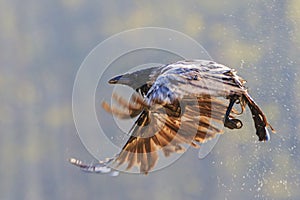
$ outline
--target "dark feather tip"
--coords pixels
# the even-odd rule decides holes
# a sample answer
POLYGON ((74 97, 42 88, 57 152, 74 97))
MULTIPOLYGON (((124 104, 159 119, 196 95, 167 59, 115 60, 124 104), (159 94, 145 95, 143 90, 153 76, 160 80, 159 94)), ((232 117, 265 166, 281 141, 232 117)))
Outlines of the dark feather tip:
POLYGON ((260 132, 257 132, 258 138, 259 136, 259 141, 269 141, 270 139, 270 135, 266 127, 264 127, 264 130, 260 132))

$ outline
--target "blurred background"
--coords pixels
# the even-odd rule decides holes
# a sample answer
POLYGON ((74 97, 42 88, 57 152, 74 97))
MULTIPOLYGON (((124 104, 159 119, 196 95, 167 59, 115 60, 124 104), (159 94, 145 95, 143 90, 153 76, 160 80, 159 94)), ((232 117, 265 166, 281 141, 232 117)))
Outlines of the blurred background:
POLYGON ((173 199, 300 199, 300 139, 299 135, 300 109, 299 57, 300 37, 300 2, 296 0, 282 1, 236 0, 214 1, 195 0, 139 1, 97 1, 69 0, 57 1, 35 0, 19 1, 1 0, 0 5, 0 96, 1 100, 0 113, 1 132, 0 137, 0 199, 18 200, 23 199, 37 200, 58 199, 173 199), (198 151, 191 149, 170 167, 157 171, 146 176, 126 174, 114 177, 83 173, 66 161, 72 155, 88 161, 93 160, 80 141, 75 128, 72 115, 72 90, 77 70, 88 53, 100 42, 116 33, 129 29, 147 26, 170 28, 185 33, 201 43, 216 61, 237 69, 248 82, 251 94, 264 111, 277 133, 271 135, 271 142, 258 143, 250 113, 247 111, 243 118, 244 126, 242 130, 232 131, 226 130, 211 153, 204 159, 198 160, 198 151))

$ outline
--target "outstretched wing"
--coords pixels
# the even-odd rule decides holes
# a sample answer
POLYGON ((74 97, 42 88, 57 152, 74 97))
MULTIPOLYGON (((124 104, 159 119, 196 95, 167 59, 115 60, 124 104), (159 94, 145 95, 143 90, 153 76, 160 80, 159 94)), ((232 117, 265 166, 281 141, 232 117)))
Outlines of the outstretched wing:
POLYGON ((183 114, 179 116, 172 113, 176 113, 175 109, 164 106, 159 106, 150 110, 144 109, 134 125, 129 139, 115 159, 115 163, 117 163, 117 167, 123 164, 127 164, 126 170, 128 170, 135 166, 139 168, 141 173, 146 173, 152 170, 158 159, 158 153, 161 149, 165 156, 169 156, 172 153, 181 153, 185 151, 185 148, 181 144, 188 144, 196 148, 200 146, 196 143, 198 142, 202 143, 218 134, 222 133, 223 123, 223 119, 226 109, 226 103, 215 98, 205 97, 193 99, 184 99, 181 103, 184 108, 183 114))
POLYGON ((128 170, 135 166, 139 169, 141 173, 147 173, 154 168, 158 160, 158 154, 161 150, 166 157, 173 153, 181 153, 185 151, 183 144, 187 144, 196 148, 200 145, 197 143, 202 143, 214 137, 218 134, 222 133, 223 124, 223 120, 226 110, 228 102, 224 99, 223 100, 205 95, 201 97, 191 98, 185 98, 180 101, 175 101, 170 104, 159 104, 155 103, 150 106, 145 103, 141 96, 134 95, 133 99, 128 105, 122 98, 114 96, 122 108, 128 111, 122 111, 119 109, 109 107, 108 104, 103 104, 104 109, 122 118, 133 113, 141 112, 134 124, 130 132, 130 137, 120 152, 113 158, 108 160, 109 162, 101 162, 95 166, 85 165, 81 162, 74 159, 72 163, 87 171, 100 172, 107 171, 107 164, 113 164, 110 166, 119 167, 124 164, 128 170))

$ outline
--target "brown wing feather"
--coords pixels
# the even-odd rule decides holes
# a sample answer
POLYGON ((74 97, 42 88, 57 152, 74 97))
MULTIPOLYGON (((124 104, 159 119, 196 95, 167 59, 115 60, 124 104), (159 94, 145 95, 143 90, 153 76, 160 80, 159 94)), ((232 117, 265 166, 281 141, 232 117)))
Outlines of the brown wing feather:
MULTIPOLYGON (((200 146, 194 142, 198 142, 202 143, 214 137, 218 134, 222 133, 223 123, 223 119, 226 109, 227 100, 220 100, 214 97, 205 96, 194 99, 183 99, 181 104, 185 106, 184 111, 180 117, 173 117, 166 114, 165 107, 161 106, 150 108, 144 108, 132 129, 130 137, 120 152, 116 157, 114 161, 116 167, 123 165, 127 165, 125 170, 129 170, 135 166, 139 168, 141 173, 147 173, 153 169, 158 160, 158 152, 161 150, 166 157, 173 153, 181 153, 185 151, 185 148, 181 144, 187 144, 196 148, 200 146), (151 122, 145 125, 147 121, 151 122)), ((115 108, 110 108, 109 111, 115 111, 115 108)), ((135 106, 129 106, 128 109, 135 108, 135 106)))

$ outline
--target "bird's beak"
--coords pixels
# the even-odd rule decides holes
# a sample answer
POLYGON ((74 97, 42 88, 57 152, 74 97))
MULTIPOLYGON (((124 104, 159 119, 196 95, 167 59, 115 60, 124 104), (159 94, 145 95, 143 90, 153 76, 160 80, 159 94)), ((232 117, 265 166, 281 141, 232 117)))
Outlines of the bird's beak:
POLYGON ((121 84, 128 85, 130 83, 130 79, 128 77, 124 77, 124 75, 121 75, 117 76, 113 78, 108 81, 109 84, 121 84))

